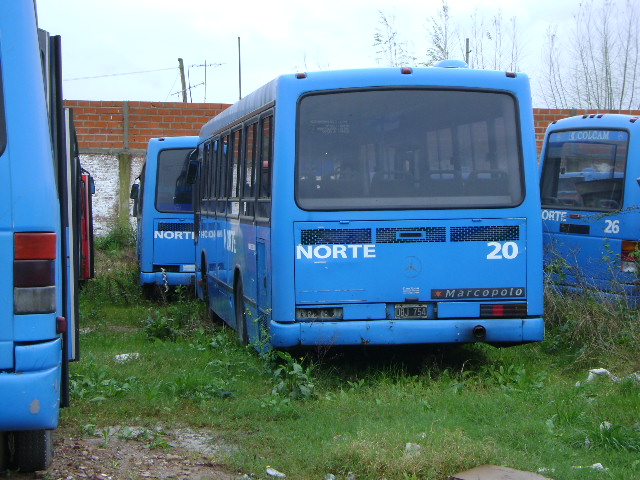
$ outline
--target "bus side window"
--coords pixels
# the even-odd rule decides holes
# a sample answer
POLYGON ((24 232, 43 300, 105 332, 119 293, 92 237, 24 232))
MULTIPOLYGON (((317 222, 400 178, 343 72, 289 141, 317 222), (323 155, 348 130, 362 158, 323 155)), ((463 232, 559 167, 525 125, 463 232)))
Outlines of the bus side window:
POLYGON ((260 143, 261 147, 259 163, 260 174, 258 204, 258 209, 257 216, 268 219, 270 218, 271 208, 271 181, 273 157, 273 115, 269 115, 261 120, 261 128, 260 133, 261 141, 260 143))
POLYGON ((218 157, 218 170, 217 168, 218 177, 216 183, 217 212, 223 214, 226 212, 226 199, 228 195, 228 180, 227 182, 228 156, 229 136, 228 134, 221 138, 222 145, 221 146, 218 157))
POLYGON ((239 207, 240 187, 242 180, 241 158, 242 136, 242 129, 239 128, 231 133, 231 146, 229 166, 229 196, 227 213, 234 216, 237 216, 239 212, 239 207))
POLYGON ((245 136, 244 159, 243 170, 244 168, 244 180, 241 195, 242 199, 241 206, 241 216, 253 217, 255 210, 255 200, 256 168, 255 168, 257 153, 257 139, 258 141, 257 131, 258 123, 253 123, 246 126, 245 136))

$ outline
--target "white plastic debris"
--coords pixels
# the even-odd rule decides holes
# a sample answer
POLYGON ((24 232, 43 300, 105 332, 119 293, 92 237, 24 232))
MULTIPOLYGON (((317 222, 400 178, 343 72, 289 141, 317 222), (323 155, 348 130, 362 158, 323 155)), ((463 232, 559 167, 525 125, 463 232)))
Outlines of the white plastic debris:
POLYGON ((418 444, 414 443, 407 443, 405 446, 405 452, 408 453, 412 454, 416 453, 421 450, 422 447, 418 444))
POLYGON ((335 475, 331 474, 326 474, 328 475, 325 475, 324 479, 327 480, 336 480, 336 479, 335 475))
POLYGON ((286 476, 285 474, 267 465, 266 470, 267 475, 278 478, 285 478, 286 476))
POLYGON ((129 353, 125 354, 120 354, 115 356, 114 359, 117 363, 125 363, 129 361, 138 359, 141 355, 138 353, 129 353))
POLYGON ((609 469, 604 467, 601 463, 596 463, 590 466, 574 466, 571 468, 576 469, 590 469, 600 471, 608 471, 609 469))
MULTIPOLYGON (((596 377, 601 376, 607 376, 615 383, 619 383, 623 380, 613 374, 606 369, 602 368, 598 368, 589 370, 588 374, 587 383, 591 383, 596 377)), ((624 379, 628 378, 637 383, 640 383, 640 373, 634 373, 629 375, 624 379)), ((576 387, 581 387, 582 382, 578 381, 576 384, 576 387)))

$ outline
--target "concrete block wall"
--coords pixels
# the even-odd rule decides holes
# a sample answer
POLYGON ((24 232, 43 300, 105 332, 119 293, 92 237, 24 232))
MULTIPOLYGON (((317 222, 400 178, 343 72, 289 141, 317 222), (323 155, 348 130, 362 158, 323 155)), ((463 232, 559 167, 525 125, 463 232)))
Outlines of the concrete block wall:
MULTIPOLYGON (((127 195, 134 180, 140 173, 148 140, 155 137, 197 135, 202 125, 229 106, 228 104, 212 103, 147 102, 132 101, 128 102, 67 100, 64 105, 73 109, 82 164, 94 177, 96 184, 96 194, 93 199, 94 211, 94 226, 96 235, 106 234, 117 220, 120 213, 120 190, 125 189, 127 195), (120 167, 123 153, 130 159, 130 180, 128 185, 120 185, 120 167)), ((593 111, 570 109, 538 109, 534 110, 535 131, 537 148, 540 153, 546 128, 554 121, 570 116, 597 113, 622 113, 640 116, 640 110, 624 111, 593 111)))

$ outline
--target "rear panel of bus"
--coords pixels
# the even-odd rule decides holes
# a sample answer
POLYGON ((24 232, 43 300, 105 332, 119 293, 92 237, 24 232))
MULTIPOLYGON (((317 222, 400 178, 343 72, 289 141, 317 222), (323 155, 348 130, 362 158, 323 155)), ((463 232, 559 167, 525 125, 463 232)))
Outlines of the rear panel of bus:
POLYGON ((542 259, 536 160, 528 79, 524 75, 456 69, 432 68, 400 71, 310 74, 306 77, 281 79, 276 115, 271 243, 272 292, 271 339, 276 346, 306 345, 440 343, 481 341, 496 344, 514 344, 542 340, 544 333, 542 314, 542 259))
POLYGON ((594 114, 563 119, 548 127, 541 159, 541 193, 545 256, 545 265, 554 284, 562 289, 579 293, 588 292, 634 303, 638 300, 637 256, 636 252, 639 238, 640 213, 637 209, 640 200, 639 169, 631 160, 640 154, 638 117, 613 114, 594 114))
POLYGON ((66 307, 62 279, 67 273, 61 249, 66 245, 66 238, 60 228, 60 206, 56 189, 57 168, 54 164, 40 58, 33 2, 14 2, 0 2, 0 177, 2 184, 0 191, 0 245, 3 253, 0 257, 0 299, 0 431, 53 429, 57 426, 61 399, 62 331, 66 329, 66 320, 72 322, 73 311, 67 311, 67 319, 62 317, 66 307))
POLYGON ((170 137, 151 139, 148 146, 146 160, 140 180, 141 189, 138 202, 137 249, 140 268, 140 284, 163 286, 193 285, 195 272, 192 198, 190 185, 186 183, 186 173, 189 155, 196 145, 198 137, 170 137))

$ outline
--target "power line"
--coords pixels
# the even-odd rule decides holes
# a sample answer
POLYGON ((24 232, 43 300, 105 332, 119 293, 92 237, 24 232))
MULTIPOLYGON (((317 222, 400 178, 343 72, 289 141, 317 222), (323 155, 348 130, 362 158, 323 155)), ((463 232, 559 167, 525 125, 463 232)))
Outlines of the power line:
POLYGON ((150 73, 162 71, 174 70, 178 67, 172 67, 168 68, 158 69, 153 70, 139 71, 134 72, 118 73, 108 74, 95 76, 81 77, 66 79, 63 81, 72 81, 81 80, 94 79, 110 77, 116 76, 131 75, 137 74, 150 73))
MULTIPOLYGON (((151 73, 163 71, 174 70, 178 69, 178 67, 170 67, 166 68, 141 71, 107 74, 94 76, 80 77, 65 79, 63 81, 72 81, 94 79, 104 78, 117 76, 132 75, 138 74, 151 73)), ((198 64, 188 65, 187 68, 212 67, 217 67, 223 65, 221 62, 217 64, 198 64)))

